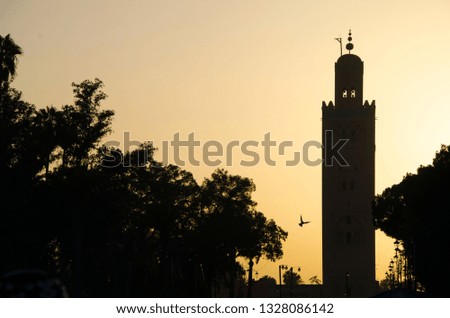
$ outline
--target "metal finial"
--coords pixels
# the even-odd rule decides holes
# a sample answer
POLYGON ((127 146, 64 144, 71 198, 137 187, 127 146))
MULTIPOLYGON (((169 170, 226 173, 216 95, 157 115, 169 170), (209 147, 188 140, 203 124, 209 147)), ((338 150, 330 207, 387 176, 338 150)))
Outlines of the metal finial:
POLYGON ((352 35, 351 30, 350 28, 348 35, 348 39, 349 43, 346 44, 346 48, 349 52, 350 55, 351 51, 354 47, 353 43, 351 43, 352 39, 352 35))
POLYGON ((337 40, 339 42, 340 46, 340 56, 342 56, 342 38, 335 38, 335 40, 337 40))

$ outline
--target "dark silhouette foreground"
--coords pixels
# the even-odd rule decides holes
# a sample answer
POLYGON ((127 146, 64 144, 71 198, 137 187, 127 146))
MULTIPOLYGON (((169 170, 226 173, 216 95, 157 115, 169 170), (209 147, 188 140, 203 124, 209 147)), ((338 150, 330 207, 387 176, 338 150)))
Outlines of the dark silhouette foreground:
POLYGON ((101 139, 111 132, 113 111, 101 108, 107 96, 103 91, 103 83, 98 79, 72 84, 74 103, 57 108, 52 106, 40 109, 22 100, 21 93, 10 86, 21 49, 8 37, 0 37, 0 253, 0 275, 22 268, 37 268, 60 280, 74 297, 208 297, 227 290, 230 296, 243 296, 243 291, 235 295, 236 286, 245 286, 245 272, 241 260, 250 265, 248 295, 252 292, 252 265, 262 257, 274 261, 282 256, 282 244, 288 234, 257 210, 251 196, 256 187, 252 180, 218 169, 199 186, 191 173, 173 165, 162 166, 153 159, 154 148, 146 142, 136 149, 125 153, 116 148, 108 148, 101 145, 101 139))

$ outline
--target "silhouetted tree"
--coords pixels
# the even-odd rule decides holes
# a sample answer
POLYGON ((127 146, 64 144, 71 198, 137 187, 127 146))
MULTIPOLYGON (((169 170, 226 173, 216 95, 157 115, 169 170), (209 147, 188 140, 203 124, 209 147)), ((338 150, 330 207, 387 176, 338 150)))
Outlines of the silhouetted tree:
POLYGON ((447 226, 450 222, 450 202, 447 197, 450 192, 450 147, 442 145, 440 151, 437 152, 432 165, 418 167, 417 174, 407 174, 400 183, 384 190, 381 195, 376 196, 373 205, 374 224, 388 235, 401 241, 405 250, 405 255, 408 259, 407 263, 415 273, 416 278, 425 288, 429 292, 437 296, 449 296, 450 275, 447 270, 448 266, 447 258, 443 256, 450 243, 447 226))
POLYGON ((2 262, 0 262, 0 272, 3 271, 32 266, 42 266, 46 264, 45 254, 48 236, 45 225, 48 220, 47 215, 35 213, 34 199, 36 194, 37 174, 42 168, 41 164, 38 160, 39 145, 32 137, 35 131, 33 122, 35 107, 21 99, 21 93, 7 85, 0 87, 0 216, 0 249, 2 256, 2 262))
POLYGON ((143 297, 210 296, 212 286, 225 285, 233 296, 234 280, 243 278, 245 273, 237 258, 246 258, 250 264, 264 257, 272 261, 282 256, 282 243, 288 234, 255 209, 256 203, 250 197, 255 188, 251 179, 229 175, 225 170, 218 170, 199 187, 191 173, 173 165, 164 166, 153 159, 154 149, 150 143, 144 143, 132 151, 124 153, 119 149, 100 146, 101 139, 111 131, 113 111, 99 109, 106 98, 100 79, 73 84, 74 103, 58 109, 52 106, 36 110, 35 106, 22 100, 21 93, 8 86, 16 71, 17 56, 22 51, 9 36, 1 39, 0 88, 0 240, 0 273, 20 268, 40 269, 60 278, 68 288, 70 296, 103 297, 143 297))
POLYGON ((30 138, 32 131, 32 116, 35 110, 34 106, 22 100, 20 92, 10 87, 10 83, 16 73, 17 57, 23 52, 8 34, 5 38, 0 35, 0 219, 0 249, 2 257, 0 264, 0 272, 35 263, 43 264, 41 252, 45 245, 45 240, 36 227, 40 220, 30 208, 30 198, 33 194, 35 182, 34 177, 39 169, 35 159, 35 149, 30 138), (36 236, 35 240, 29 241, 32 236, 36 236))
POLYGON ((57 127, 62 124, 61 122, 61 112, 54 107, 45 107, 47 108, 36 110, 35 117, 33 120, 33 139, 39 144, 37 153, 38 153, 37 159, 40 161, 45 168, 45 176, 47 176, 49 172, 50 166, 54 160, 58 158, 57 154, 55 152, 58 146, 58 138, 63 137, 57 135, 58 130, 57 127))
POLYGON ((250 298, 252 295, 253 273, 253 267, 255 261, 257 264, 262 256, 271 261, 275 261, 283 256, 282 246, 282 242, 286 240, 288 233, 284 231, 281 227, 277 226, 274 220, 267 220, 263 213, 255 211, 251 211, 248 216, 249 220, 248 229, 244 236, 242 236, 242 245, 239 250, 239 256, 245 257, 249 262, 248 294, 250 298))
POLYGON ((247 178, 231 175, 223 169, 218 169, 212 175, 210 179, 206 179, 202 185, 201 198, 203 216, 201 220, 200 231, 203 241, 200 252, 205 258, 210 282, 214 283, 219 279, 223 280, 230 291, 230 296, 233 297, 235 274, 242 269, 236 258, 241 257, 247 258, 249 262, 249 282, 250 288, 252 281, 252 269, 254 261, 258 262, 263 256, 270 260, 276 260, 282 256, 282 242, 287 238, 287 233, 277 226, 273 220, 267 220, 261 212, 255 211, 256 202, 252 200, 251 195, 255 188, 253 181, 247 178))
POLYGON ((18 58, 17 56, 23 53, 22 49, 18 46, 10 36, 10 33, 4 37, 0 36, 0 87, 7 87, 16 74, 16 67, 18 62, 18 58))
POLYGON ((31 178, 35 173, 35 164, 29 165, 32 155, 29 150, 31 143, 30 137, 32 125, 32 117, 35 110, 34 106, 21 100, 21 93, 14 89, 10 88, 0 88, 0 168, 4 174, 6 170, 20 172, 24 177, 31 178))
POLYGON ((62 111, 49 107, 36 111, 35 106, 21 100, 21 93, 8 86, 16 71, 17 55, 21 53, 20 49, 8 35, 1 43, 0 129, 0 217, 0 247, 4 260, 0 265, 0 272, 20 268, 40 268, 61 275, 75 296, 84 295, 104 295, 106 290, 104 282, 99 273, 105 273, 97 268, 97 274, 89 276, 89 265, 98 266, 105 263, 105 239, 111 236, 99 235, 121 226, 112 226, 111 220, 117 220, 112 213, 117 209, 108 204, 114 200, 104 198, 110 188, 122 190, 113 193, 115 199, 122 198, 128 192, 94 169, 87 171, 87 163, 96 161, 96 149, 101 138, 109 132, 113 111, 99 111, 100 102, 107 96, 101 91, 102 83, 98 80, 74 84, 75 106, 64 106, 62 111), (54 161, 59 147, 68 151, 69 165, 64 165, 65 170, 54 161), (84 173, 74 170, 83 165, 84 173), (49 166, 54 164, 54 171, 50 175, 49 166), (45 170, 45 179, 40 173, 45 170), (83 261, 91 258, 94 262, 83 261))
POLYGON ((209 179, 205 179, 201 187, 201 205, 202 217, 199 224, 198 241, 198 254, 201 255, 201 261, 204 267, 208 282, 212 288, 224 282, 226 287, 230 290, 230 296, 233 296, 236 273, 242 271, 242 267, 236 260, 239 254, 239 250, 242 246, 244 236, 248 233, 249 227, 249 214, 253 209, 256 204, 251 198, 251 194, 255 188, 253 182, 249 179, 231 175, 223 169, 217 169, 209 179))
POLYGON ((283 273, 283 281, 285 285, 290 285, 292 284, 294 286, 298 285, 303 284, 303 279, 302 279, 300 274, 298 273, 293 269, 294 270, 288 270, 283 273))
POLYGON ((145 169, 139 167, 134 190, 139 198, 138 206, 141 213, 140 222, 144 229, 145 238, 151 245, 151 258, 155 263, 153 264, 154 270, 150 275, 155 289, 154 292, 162 296, 176 296, 180 293, 187 292, 182 290, 188 284, 191 289, 195 283, 191 280, 196 270, 195 258, 191 247, 193 236, 196 231, 200 212, 199 205, 199 188, 191 173, 172 165, 156 167, 152 166, 145 169))
POLYGON ((269 286, 275 286, 277 284, 275 278, 272 277, 267 275, 264 275, 264 276, 259 279, 258 278, 258 283, 261 284, 263 284, 269 286))
POLYGON ((84 167, 86 168, 89 164, 89 153, 96 148, 103 137, 107 134, 111 132, 111 125, 114 112, 111 110, 99 110, 101 103, 107 96, 102 90, 103 86, 103 82, 96 78, 94 81, 86 80, 79 84, 72 83, 74 96, 75 100, 73 105, 67 105, 63 106, 60 121, 56 132, 59 144, 62 149, 62 166, 65 167, 69 166, 84 167))

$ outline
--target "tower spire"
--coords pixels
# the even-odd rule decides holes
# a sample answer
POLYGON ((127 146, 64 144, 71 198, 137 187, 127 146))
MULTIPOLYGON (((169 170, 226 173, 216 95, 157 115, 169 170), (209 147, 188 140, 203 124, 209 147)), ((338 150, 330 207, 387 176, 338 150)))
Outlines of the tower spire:
POLYGON ((348 39, 349 43, 346 44, 346 48, 349 52, 350 55, 351 53, 351 51, 354 47, 353 43, 351 43, 352 39, 352 36, 351 29, 349 30, 348 39))

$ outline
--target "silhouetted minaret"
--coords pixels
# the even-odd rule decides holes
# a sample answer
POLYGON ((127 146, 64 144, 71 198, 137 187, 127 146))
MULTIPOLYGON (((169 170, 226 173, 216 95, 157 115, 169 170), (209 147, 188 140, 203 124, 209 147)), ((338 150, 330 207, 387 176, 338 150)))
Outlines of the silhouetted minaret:
POLYGON ((371 203, 374 197, 375 173, 375 102, 363 102, 363 62, 359 57, 350 53, 353 48, 351 33, 350 31, 346 47, 348 54, 341 55, 335 64, 335 104, 322 102, 322 140, 324 147, 322 173, 322 196, 323 280, 325 297, 367 297, 375 294, 375 230, 372 222, 371 203), (341 146, 336 146, 339 139, 349 139, 339 152, 345 161, 334 152, 341 146))

